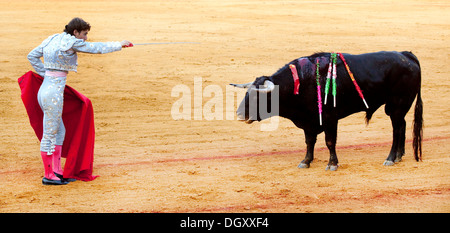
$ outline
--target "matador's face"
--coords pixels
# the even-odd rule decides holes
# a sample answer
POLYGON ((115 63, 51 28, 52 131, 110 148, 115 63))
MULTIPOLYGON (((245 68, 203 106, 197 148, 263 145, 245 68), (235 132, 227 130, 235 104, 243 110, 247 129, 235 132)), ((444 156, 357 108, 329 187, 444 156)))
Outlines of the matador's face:
POLYGON ((83 30, 80 32, 78 32, 75 28, 74 32, 74 36, 78 39, 83 39, 85 42, 87 39, 87 35, 89 31, 90 30, 83 30))

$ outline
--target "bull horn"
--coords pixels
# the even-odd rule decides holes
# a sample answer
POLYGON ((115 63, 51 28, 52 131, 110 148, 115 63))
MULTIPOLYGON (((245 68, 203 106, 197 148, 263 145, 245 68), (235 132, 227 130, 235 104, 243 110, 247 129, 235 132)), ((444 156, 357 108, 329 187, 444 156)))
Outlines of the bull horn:
POLYGON ((248 82, 250 83, 240 84, 228 84, 239 88, 246 88, 250 87, 253 83, 254 82, 248 82))
POLYGON ((266 80, 264 83, 264 88, 258 88, 255 90, 261 93, 269 93, 273 91, 275 87, 274 83, 272 81, 266 80))

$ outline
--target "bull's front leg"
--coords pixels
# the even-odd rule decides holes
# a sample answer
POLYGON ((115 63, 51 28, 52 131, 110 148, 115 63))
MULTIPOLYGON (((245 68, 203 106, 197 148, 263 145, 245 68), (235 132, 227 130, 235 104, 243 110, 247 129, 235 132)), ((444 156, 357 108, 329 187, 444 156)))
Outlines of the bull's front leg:
POLYGON ((317 134, 316 132, 312 132, 305 130, 304 129, 305 135, 305 141, 307 145, 307 151, 306 155, 304 159, 298 166, 298 168, 308 168, 310 167, 310 163, 313 161, 314 157, 314 149, 317 138, 317 134))
POLYGON ((333 122, 329 125, 325 126, 325 138, 326 144, 329 150, 330 154, 329 162, 325 170, 336 171, 338 167, 338 159, 336 153, 337 130, 337 121, 334 121, 336 122, 333 122))

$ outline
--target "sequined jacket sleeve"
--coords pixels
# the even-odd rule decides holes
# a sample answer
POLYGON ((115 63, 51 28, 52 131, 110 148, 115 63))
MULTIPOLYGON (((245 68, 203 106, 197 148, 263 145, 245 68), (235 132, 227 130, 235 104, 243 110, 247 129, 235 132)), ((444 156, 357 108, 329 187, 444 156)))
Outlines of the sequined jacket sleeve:
POLYGON ((40 45, 34 49, 28 54, 27 58, 34 69, 35 69, 36 73, 43 77, 45 73, 45 70, 44 65, 40 58, 43 57, 43 47, 40 45))
POLYGON ((73 44, 72 48, 75 52, 79 52, 97 54, 111 53, 112 52, 119 51, 123 48, 122 47, 120 42, 88 42, 80 40, 79 40, 73 44))
POLYGON ((27 56, 27 58, 34 69, 35 69, 36 73, 43 77, 44 77, 45 71, 44 63, 42 62, 40 58, 44 56, 44 47, 45 47, 59 34, 56 34, 49 37, 45 40, 37 47, 30 52, 27 56))
POLYGON ((42 47, 38 46, 29 53, 27 57, 33 68, 35 69, 36 73, 43 77, 45 73, 45 70, 44 65, 40 58, 43 56, 43 51, 42 47))

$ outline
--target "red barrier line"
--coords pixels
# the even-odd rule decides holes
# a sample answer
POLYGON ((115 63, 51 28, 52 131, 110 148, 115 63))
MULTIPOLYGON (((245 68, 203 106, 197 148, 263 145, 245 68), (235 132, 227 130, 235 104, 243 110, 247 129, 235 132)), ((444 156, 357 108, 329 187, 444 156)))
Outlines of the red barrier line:
MULTIPOLYGON (((198 161, 211 160, 230 159, 234 159, 256 157, 266 156, 273 155, 281 155, 297 153, 306 153, 306 149, 302 149, 298 150, 282 151, 270 152, 252 153, 233 155, 212 156, 208 157, 181 158, 179 159, 169 159, 153 161, 145 161, 118 163, 98 164, 94 166, 94 168, 116 166, 142 165, 147 164, 168 163, 185 162, 198 161)), ((340 146, 336 148, 337 150, 350 149, 359 149, 391 145, 393 142, 382 142, 380 143, 372 143, 366 144, 352 145, 340 146)), ((440 137, 434 137, 423 139, 423 142, 442 140, 450 139, 450 136, 442 136, 440 137)), ((15 173, 25 173, 31 171, 28 169, 26 170, 22 170, 4 171, 0 172, 0 175, 4 174, 15 173)), ((326 146, 320 148, 316 148, 315 151, 320 151, 327 150, 326 146)), ((406 140, 407 143, 411 143, 413 140, 406 140)))
MULTIPOLYGON (((306 149, 302 149, 298 150, 281 151, 271 152, 249 153, 246 154, 230 155, 215 156, 205 157, 183 158, 177 159, 169 159, 154 161, 144 161, 129 163, 105 164, 99 164, 94 167, 121 166, 143 164, 169 163, 180 162, 184 162, 199 161, 210 160, 231 159, 235 159, 244 158, 265 156, 274 155, 281 155, 297 153, 306 153, 306 149)), ((392 144, 392 142, 383 142, 379 143, 373 143, 354 145, 349 145, 337 147, 336 150, 351 149, 360 149, 374 147, 387 146, 392 144)), ((435 137, 424 139, 423 138, 423 142, 432 141, 443 140, 450 139, 450 136, 443 136, 441 137, 435 137)), ((316 148, 315 151, 323 151, 329 149, 326 147, 322 147, 320 148, 316 148)), ((412 140, 406 140, 406 143, 412 143, 412 140)))

